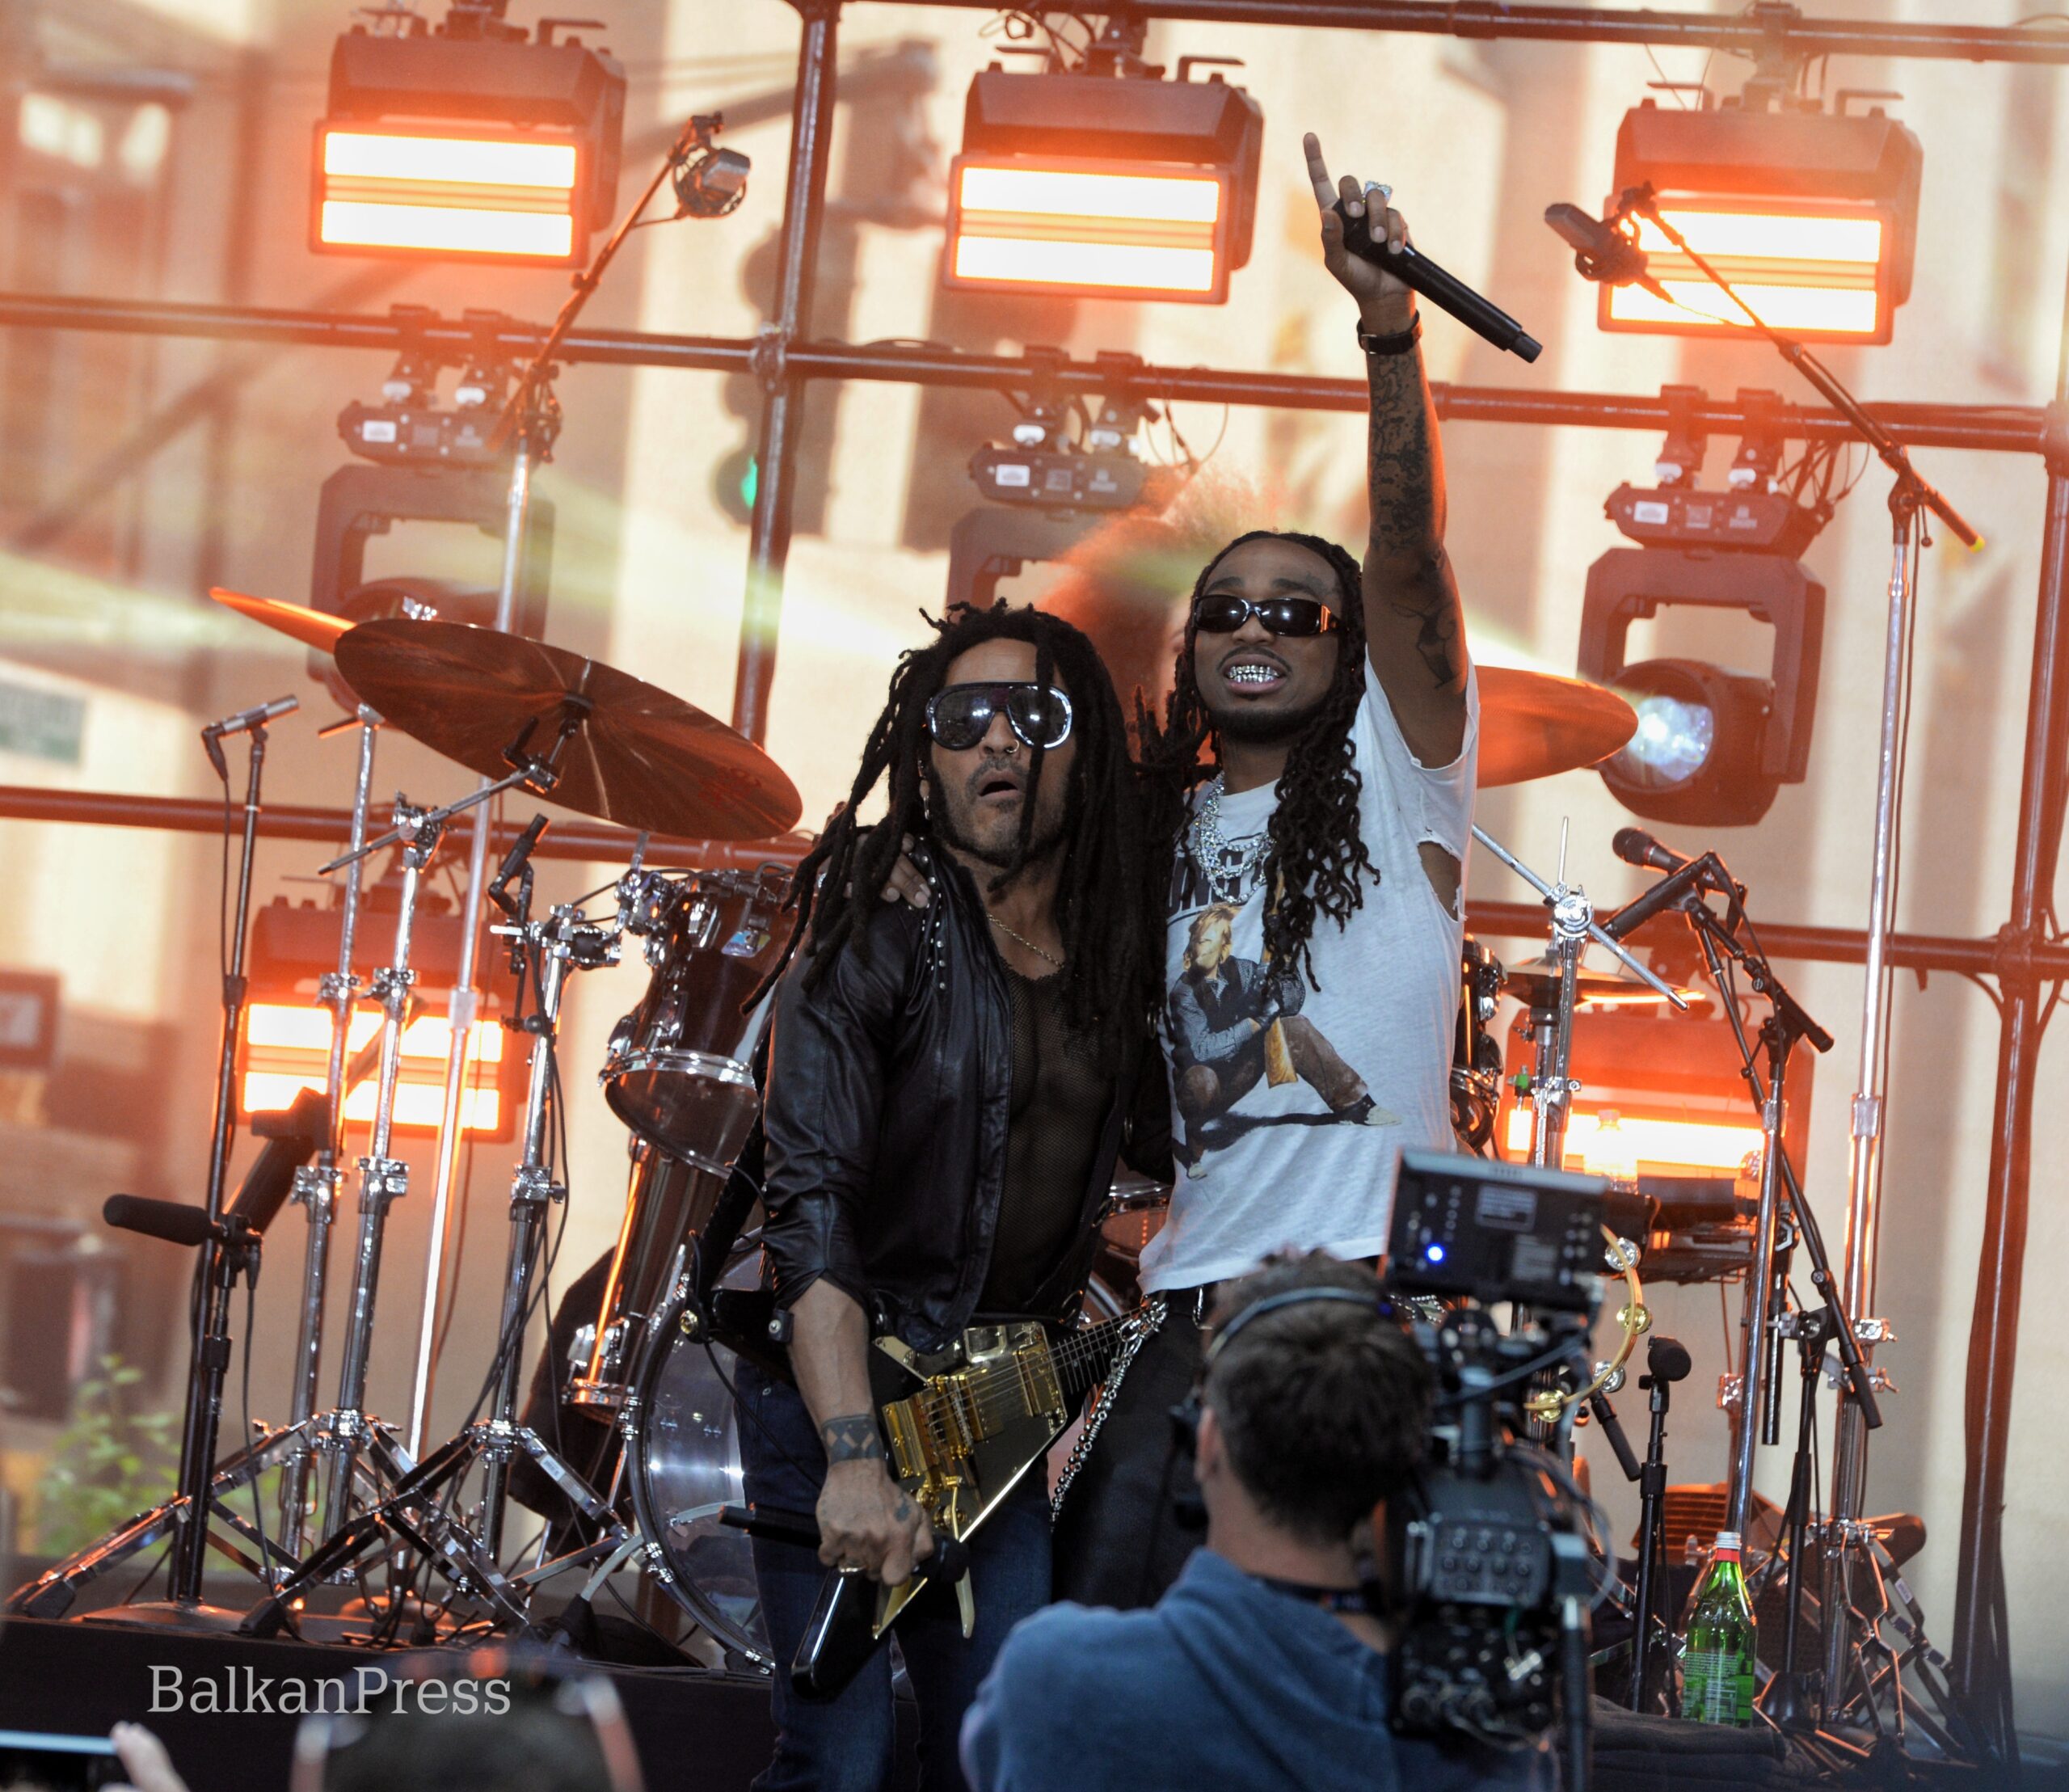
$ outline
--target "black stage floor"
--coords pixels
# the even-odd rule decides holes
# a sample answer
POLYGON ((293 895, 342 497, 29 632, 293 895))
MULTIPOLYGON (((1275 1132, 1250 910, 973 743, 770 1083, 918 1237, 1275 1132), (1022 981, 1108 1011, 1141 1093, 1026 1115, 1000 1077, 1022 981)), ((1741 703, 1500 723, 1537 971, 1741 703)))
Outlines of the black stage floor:
MULTIPOLYGON (((194 1792, 284 1792, 297 1717, 248 1709, 260 1690, 269 1701, 289 1678, 315 1684, 378 1657, 365 1651, 84 1622, 13 1619, 0 1626, 0 1728, 103 1735, 118 1720, 143 1722, 159 1735, 194 1792), (175 1683, 189 1706, 202 1678, 218 1689, 213 1702, 240 1707, 229 1713, 165 1710, 175 1683)), ((1896 1761, 1869 1764, 1837 1778, 1764 1732, 1733 1732, 1630 1715, 1599 1705, 1594 1792, 1697 1792, 1697 1789, 1936 1786, 1984 1787, 1991 1782, 1974 1772, 1919 1773, 1896 1761)), ((773 1739, 765 1681, 701 1671, 609 1668, 636 1738, 650 1792, 742 1792, 769 1758, 773 1739)), ((909 1748, 901 1756, 898 1792, 915 1784, 909 1748)), ((2037 1792, 2042 1779, 2029 1774, 2023 1792, 2037 1792)))

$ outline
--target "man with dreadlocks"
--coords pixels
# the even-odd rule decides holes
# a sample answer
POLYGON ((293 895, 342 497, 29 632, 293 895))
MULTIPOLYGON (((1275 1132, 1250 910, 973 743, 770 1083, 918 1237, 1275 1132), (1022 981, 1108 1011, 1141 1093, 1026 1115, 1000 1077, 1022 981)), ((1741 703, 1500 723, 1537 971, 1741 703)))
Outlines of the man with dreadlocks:
MULTIPOLYGON (((1098 1219, 1122 1146, 1149 1174, 1168 1165, 1168 1099, 1154 1031, 1161 981, 1158 922, 1168 862, 1152 861, 1119 698, 1089 639, 1058 618, 1004 606, 954 609, 929 643, 903 657, 845 804, 798 870, 795 954, 777 981, 763 1115, 765 1264, 790 1326, 789 1380, 743 1371, 740 1439, 748 1498, 770 1508, 816 1511, 822 1547, 755 1541, 761 1609, 777 1662, 788 1668, 830 1565, 901 1583, 933 1547, 926 1517, 888 1474, 866 1366, 872 1330, 932 1352, 981 1319, 1074 1313, 1090 1266, 1098 1219), (879 897, 903 838, 927 882, 917 908, 879 897), (863 830, 856 817, 881 782, 888 786, 883 823, 863 830)), ((919 1704, 925 1784, 960 1787, 955 1741, 962 1716, 1010 1627, 1051 1596, 1047 1483, 1037 1467, 971 1539, 976 1627, 966 1641, 951 1588, 932 1584, 900 1621, 897 1635, 919 1704)), ((895 1732, 890 1664, 883 1651, 833 1700, 803 1699, 780 1670, 772 1681, 778 1745, 759 1788, 875 1789, 888 1780, 895 1732)))
MULTIPOLYGON (((1152 1604, 1175 1577, 1193 1541, 1172 1526, 1172 1505, 1192 1491, 1164 1415, 1186 1394, 1199 1356, 1199 1322, 1214 1286, 1286 1246, 1363 1259, 1383 1252, 1397 1160, 1402 1148, 1451 1149, 1447 1073, 1460 976, 1460 888, 1474 787, 1476 711, 1456 587, 1443 545, 1444 488, 1435 418, 1419 353, 1413 294, 1372 263, 1349 255, 1335 201, 1361 217, 1368 195, 1351 176, 1333 184, 1313 135, 1305 140, 1327 268, 1355 299, 1369 382, 1369 542, 1362 566, 1340 546, 1313 536, 1258 530, 1233 541, 1199 575, 1165 718, 1141 729, 1159 857, 1170 867, 1165 1031, 1181 1164, 1167 1221, 1141 1256, 1143 1284, 1166 1301, 1165 1325, 1125 1374, 1095 1448, 1064 1508, 1057 1539, 1059 1585, 1069 1597, 1121 1607, 1152 1604)), ((1401 214, 1388 209, 1372 226, 1405 242, 1401 214)))

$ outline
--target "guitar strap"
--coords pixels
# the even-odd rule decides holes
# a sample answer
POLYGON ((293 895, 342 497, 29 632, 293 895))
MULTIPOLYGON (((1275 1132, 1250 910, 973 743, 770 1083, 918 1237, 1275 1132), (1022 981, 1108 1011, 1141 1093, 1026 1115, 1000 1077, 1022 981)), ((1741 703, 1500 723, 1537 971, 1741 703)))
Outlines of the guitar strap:
POLYGON ((1065 1498, 1091 1451, 1098 1434, 1119 1394, 1127 1370, 1138 1352, 1161 1328, 1166 1315, 1166 1304, 1161 1293, 1151 1296, 1133 1323, 1129 1326, 1098 1398, 1085 1419, 1084 1425, 1051 1494, 1051 1521, 1060 1516, 1065 1498))

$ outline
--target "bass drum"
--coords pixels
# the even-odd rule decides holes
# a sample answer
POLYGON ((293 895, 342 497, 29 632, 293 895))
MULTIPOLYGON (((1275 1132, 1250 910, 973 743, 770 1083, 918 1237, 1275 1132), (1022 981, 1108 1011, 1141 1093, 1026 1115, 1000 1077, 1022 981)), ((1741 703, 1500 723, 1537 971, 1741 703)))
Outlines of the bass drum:
MULTIPOLYGON (((718 1523, 719 1508, 744 1499, 734 1387, 739 1373, 760 1373, 724 1347, 684 1333, 686 1295, 680 1288, 665 1310, 640 1374, 629 1476, 637 1524, 651 1550, 655 1580, 693 1621, 718 1642, 765 1672, 777 1667, 761 1617, 749 1538, 718 1523)), ((718 1282, 723 1288, 752 1288, 759 1280, 759 1246, 752 1238, 744 1240, 718 1282)), ((1112 1289, 1095 1275, 1085 1292, 1084 1322, 1115 1317, 1123 1308, 1112 1289)), ((1051 1485, 1077 1431, 1075 1424, 1051 1448, 1051 1485)))

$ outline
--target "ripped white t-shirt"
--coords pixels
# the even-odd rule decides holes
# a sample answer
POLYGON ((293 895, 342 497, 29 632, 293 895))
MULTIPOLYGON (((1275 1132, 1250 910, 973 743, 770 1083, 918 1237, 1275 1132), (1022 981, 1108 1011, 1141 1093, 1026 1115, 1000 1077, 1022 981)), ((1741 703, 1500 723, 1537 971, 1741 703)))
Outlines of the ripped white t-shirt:
POLYGON ((1318 916, 1310 944, 1315 984, 1267 961, 1262 946, 1269 823, 1279 799, 1275 785, 1220 797, 1218 829, 1226 850, 1214 855, 1191 829, 1174 867, 1168 926, 1164 1042, 1171 1070, 1178 1178, 1167 1221, 1141 1256, 1145 1289, 1187 1288, 1244 1273, 1275 1249, 1323 1247, 1348 1259, 1384 1251, 1397 1159, 1403 1149, 1456 1149, 1449 1119, 1449 1069, 1461 984, 1462 919, 1436 896, 1417 848, 1428 841, 1465 864, 1475 786, 1478 713, 1477 681, 1469 679, 1465 745, 1451 765, 1426 768, 1414 757, 1370 665, 1352 731, 1361 837, 1378 878, 1363 881, 1363 904, 1342 924, 1318 916))

